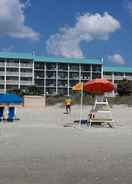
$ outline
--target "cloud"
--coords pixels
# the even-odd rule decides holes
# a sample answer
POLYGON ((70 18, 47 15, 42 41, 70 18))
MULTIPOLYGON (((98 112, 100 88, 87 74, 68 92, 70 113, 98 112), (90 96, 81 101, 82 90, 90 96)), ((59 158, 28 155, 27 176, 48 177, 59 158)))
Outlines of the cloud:
POLYGON ((29 4, 30 1, 27 1, 25 4, 20 2, 20 0, 0 0, 0 36, 8 36, 18 38, 28 38, 34 40, 38 40, 39 38, 39 33, 35 32, 32 28, 26 25, 25 24, 25 19, 24 10, 27 6, 27 2, 29 4))
POLYGON ((132 1, 128 0, 124 0, 124 7, 127 9, 128 13, 132 16, 132 1))
POLYGON ((79 16, 76 20, 76 24, 72 27, 64 27, 59 30, 59 32, 50 36, 46 43, 47 50, 49 54, 52 54, 58 56, 58 55, 68 57, 84 57, 83 53, 80 46, 81 41, 90 42, 94 40, 108 40, 110 36, 110 34, 114 32, 120 28, 120 24, 119 21, 106 12, 102 15, 98 13, 94 14, 92 14, 86 13, 86 14, 79 16))
POLYGON ((2 52, 9 52, 13 51, 15 47, 13 46, 15 45, 11 45, 7 47, 1 49, 2 52))
POLYGON ((126 62, 125 60, 120 54, 116 53, 117 54, 114 54, 110 56, 108 56, 108 59, 109 61, 119 65, 123 65, 127 63, 126 62))

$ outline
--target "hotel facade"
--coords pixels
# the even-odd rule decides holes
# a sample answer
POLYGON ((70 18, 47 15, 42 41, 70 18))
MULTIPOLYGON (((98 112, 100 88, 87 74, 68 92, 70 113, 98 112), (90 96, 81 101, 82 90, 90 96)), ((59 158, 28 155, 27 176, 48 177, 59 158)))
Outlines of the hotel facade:
POLYGON ((25 90, 31 86, 36 86, 40 92, 41 95, 45 94, 52 95, 70 95, 72 91, 72 86, 79 82, 83 82, 94 79, 99 78, 104 78, 110 80, 114 83, 116 83, 124 78, 129 79, 127 80, 132 80, 132 68, 122 67, 104 67, 101 59, 94 59, 72 58, 53 58, 40 56, 36 56, 31 54, 15 53, 10 53, 0 52, 0 92, 6 92, 9 90, 17 89, 21 89, 25 90))

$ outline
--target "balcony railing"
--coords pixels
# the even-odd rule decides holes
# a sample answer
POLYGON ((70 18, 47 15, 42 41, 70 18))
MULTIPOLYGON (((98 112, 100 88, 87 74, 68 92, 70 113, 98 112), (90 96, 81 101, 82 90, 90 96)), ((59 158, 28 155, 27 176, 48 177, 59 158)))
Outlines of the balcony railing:
POLYGON ((56 71, 56 67, 54 68, 55 67, 51 68, 46 68, 46 71, 56 71))
POLYGON ((18 68, 19 67, 19 63, 8 63, 7 62, 6 67, 18 68))
POLYGON ((5 72, 4 71, 0 71, 0 76, 4 76, 5 74, 5 72))
POLYGON ((112 79, 112 75, 104 75, 103 77, 106 79, 112 79))
POLYGON ((6 75, 7 76, 18 76, 20 74, 17 72, 8 72, 7 70, 6 75))
POLYGON ((68 77, 58 77, 58 80, 68 80, 68 77))
POLYGON ((29 85, 33 85, 32 81, 20 81, 20 84, 23 85, 28 86, 29 85))
POLYGON ((114 80, 123 80, 124 78, 124 76, 114 76, 114 80))
POLYGON ((25 64, 21 63, 20 67, 23 68, 32 68, 32 64, 25 64))
POLYGON ((56 87, 56 84, 47 84, 46 88, 47 87, 56 87))
POLYGON ((132 76, 125 76, 125 79, 130 80, 132 80, 132 76))
POLYGON ((49 76, 51 77, 47 76, 46 75, 46 79, 56 79, 56 76, 49 76))
POLYGON ((18 85, 19 81, 17 80, 7 80, 6 83, 8 85, 18 85))
POLYGON ((70 77, 69 80, 79 80, 79 77, 70 77))
POLYGON ((22 72, 20 74, 21 77, 32 77, 32 73, 22 72))
POLYGON ((4 67, 5 65, 4 61, 3 63, 0 63, 0 67, 4 67))
POLYGON ((4 84, 4 80, 0 80, 0 84, 4 84))

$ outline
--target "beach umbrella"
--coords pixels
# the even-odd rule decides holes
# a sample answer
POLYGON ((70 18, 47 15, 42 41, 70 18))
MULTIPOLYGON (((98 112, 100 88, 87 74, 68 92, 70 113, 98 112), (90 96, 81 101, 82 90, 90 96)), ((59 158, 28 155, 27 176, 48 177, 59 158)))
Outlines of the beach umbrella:
POLYGON ((76 92, 80 92, 81 97, 80 108, 80 122, 81 124, 82 114, 83 98, 83 84, 84 83, 80 82, 76 84, 72 87, 72 90, 76 92))
POLYGON ((105 79, 94 79, 96 80, 91 80, 87 82, 85 82, 83 86, 83 90, 86 92, 97 94, 104 94, 106 92, 110 92, 114 90, 115 89, 113 84, 111 84, 113 83, 105 79))

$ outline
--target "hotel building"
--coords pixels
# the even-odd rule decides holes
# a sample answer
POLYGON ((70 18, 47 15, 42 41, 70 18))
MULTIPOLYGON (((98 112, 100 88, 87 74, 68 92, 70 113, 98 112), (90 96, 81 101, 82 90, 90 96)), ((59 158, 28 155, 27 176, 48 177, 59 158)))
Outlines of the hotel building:
POLYGON ((59 94, 70 95, 71 93, 72 86, 78 82, 84 82, 88 80, 99 78, 103 78, 110 80, 115 83, 124 78, 127 78, 128 80, 132 80, 132 68, 120 67, 104 67, 101 59, 94 59, 72 58, 54 58, 39 56, 34 56, 33 54, 15 53, 0 52, 0 91, 5 92, 12 89, 25 89, 31 86, 36 86, 39 90, 42 95, 44 94, 55 95, 59 94))

